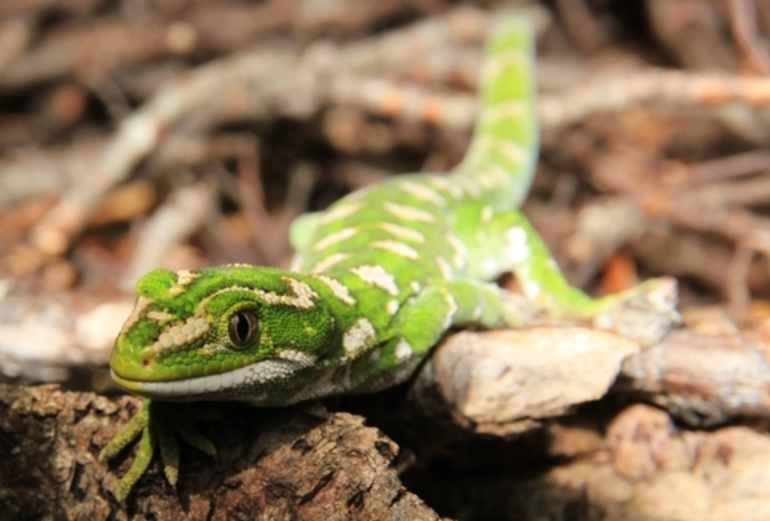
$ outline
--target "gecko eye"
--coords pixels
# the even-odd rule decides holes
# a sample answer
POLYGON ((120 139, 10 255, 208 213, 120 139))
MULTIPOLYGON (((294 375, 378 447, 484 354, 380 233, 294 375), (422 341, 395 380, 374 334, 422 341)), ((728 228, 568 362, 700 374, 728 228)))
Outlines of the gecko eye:
POLYGON ((228 332, 230 341, 235 348, 245 348, 249 346, 255 338, 258 332, 258 319, 253 311, 246 310, 234 313, 230 318, 228 324, 228 332))

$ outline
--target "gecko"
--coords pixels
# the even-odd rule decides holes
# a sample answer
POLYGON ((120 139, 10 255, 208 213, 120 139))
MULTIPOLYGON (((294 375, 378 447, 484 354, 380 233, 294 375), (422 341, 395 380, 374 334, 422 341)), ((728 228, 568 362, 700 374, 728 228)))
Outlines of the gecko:
MULTIPOLYGON (((446 332, 455 327, 502 328, 520 323, 505 293, 494 281, 503 274, 513 273, 524 295, 539 305, 586 317, 637 295, 652 283, 648 281, 623 293, 595 299, 568 283, 540 237, 518 209, 527 195, 535 170, 539 141, 536 106, 534 31, 524 17, 507 15, 497 23, 488 36, 480 82, 480 107, 476 126, 464 159, 448 174, 417 173, 401 175, 354 192, 320 212, 301 216, 289 232, 296 252, 289 269, 239 264, 192 270, 155 269, 138 281, 136 304, 117 338, 110 359, 111 375, 119 387, 146 399, 124 430, 104 446, 99 458, 106 461, 138 437, 140 441, 133 464, 120 482, 118 494, 124 500, 147 469, 158 447, 168 480, 173 485, 177 482, 179 457, 174 427, 165 425, 153 408, 157 402, 221 400, 244 402, 259 407, 276 407, 333 395, 372 392, 406 382, 446 332)), ((214 446, 194 429, 178 433, 187 442, 213 456, 214 446)))

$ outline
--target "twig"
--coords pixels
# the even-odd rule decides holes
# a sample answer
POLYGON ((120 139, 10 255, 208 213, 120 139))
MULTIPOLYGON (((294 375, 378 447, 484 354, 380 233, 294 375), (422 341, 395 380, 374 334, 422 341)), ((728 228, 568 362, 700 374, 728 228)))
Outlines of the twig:
POLYGON ((594 52, 608 42, 610 38, 607 32, 607 28, 592 14, 590 9, 585 0, 556 0, 555 5, 565 30, 568 35, 577 45, 582 52, 594 52))
POLYGON ((706 183, 721 179, 728 179, 745 175, 765 170, 770 170, 770 152, 763 150, 756 150, 748 152, 741 153, 722 158, 712 160, 695 165, 691 170, 691 175, 688 177, 687 182, 698 183, 706 183))
POLYGON ((72 239, 80 232, 95 204, 105 191, 128 176, 136 164, 157 149, 166 133, 182 119, 191 114, 203 120, 204 127, 228 118, 243 117, 244 111, 254 117, 256 112, 263 115, 282 109, 286 112, 305 109, 303 105, 296 107, 296 101, 291 95, 309 87, 296 77, 297 57, 292 53, 276 51, 238 55, 206 65, 192 72, 184 82, 167 86, 121 123, 117 134, 112 137, 91 170, 91 177, 88 182, 69 190, 47 218, 36 227, 31 238, 34 244, 46 253, 59 254, 68 248, 72 239), (247 106, 235 105, 232 96, 239 93, 238 88, 250 94, 247 106), (273 79, 259 89, 253 88, 255 83, 264 82, 268 77, 273 79), (275 72, 289 69, 285 76, 275 72))
POLYGON ((18 90, 39 83, 71 75, 76 71, 93 78, 126 65, 143 62, 166 53, 163 32, 152 25, 136 24, 120 20, 102 20, 89 27, 76 26, 49 33, 38 46, 19 56, 5 67, 0 78, 0 90, 18 90))
MULTIPOLYGON (((488 13, 472 6, 464 6, 451 10, 445 15, 428 18, 405 27, 349 44, 339 51, 339 64, 340 70, 356 74, 369 74, 376 73, 382 75, 399 74, 423 65, 428 60, 441 64, 438 69, 452 69, 457 59, 441 51, 451 48, 472 44, 477 48, 482 41, 492 18, 488 13)), ((469 80, 475 84, 477 75, 474 69, 469 76, 469 80)), ((477 58, 473 65, 477 68, 480 64, 480 53, 476 51, 477 58)))
POLYGON ((14 60, 17 56, 21 54, 30 42, 32 38, 32 20, 28 17, 18 17, 0 21, 0 73, 4 69, 6 65, 14 60))
POLYGON ((726 286, 730 315, 736 322, 740 323, 744 322, 747 318, 751 296, 749 291, 747 282, 749 270, 755 254, 754 250, 742 244, 738 244, 734 252, 726 278, 726 286))
POLYGON ((770 75, 770 51, 757 33, 756 20, 757 12, 752 0, 727 0, 727 5, 729 10, 733 35, 754 69, 762 75, 770 75))
POLYGON ((30 147, 0 159, 0 168, 3 172, 0 176, 0 209, 20 200, 37 196, 64 192, 71 187, 84 181, 90 165, 94 163, 104 145, 104 140, 89 138, 80 140, 66 148, 50 148, 30 147))
POLYGON ((632 106, 652 104, 656 106, 680 108, 694 106, 716 106, 737 102, 753 107, 763 107, 770 104, 770 78, 741 77, 722 74, 694 73, 681 71, 647 68, 635 71, 617 72, 594 77, 567 93, 561 95, 541 97, 539 104, 540 123, 545 127, 559 127, 585 119, 588 115, 599 112, 616 111, 632 106))
POLYGON ((123 290, 130 291, 140 276, 157 267, 166 265, 165 261, 169 253, 175 246, 184 241, 201 226, 202 222, 210 215, 216 199, 214 189, 204 181, 195 185, 178 187, 168 198, 165 204, 155 211, 151 219, 141 232, 126 274, 122 278, 120 286, 123 290))
POLYGON ((288 247, 284 237, 277 234, 270 216, 265 207, 265 197, 259 164, 259 143, 251 134, 243 134, 236 136, 229 136, 223 140, 218 140, 218 148, 225 147, 220 152, 226 151, 236 156, 237 162, 238 182, 239 188, 238 195, 242 212, 250 228, 256 244, 263 258, 263 263, 270 265, 276 265, 283 256, 288 247))

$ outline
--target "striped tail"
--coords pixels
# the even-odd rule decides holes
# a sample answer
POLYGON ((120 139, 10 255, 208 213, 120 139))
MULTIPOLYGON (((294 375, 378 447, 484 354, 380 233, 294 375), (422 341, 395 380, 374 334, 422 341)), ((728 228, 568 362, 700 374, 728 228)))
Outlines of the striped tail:
POLYGON ((520 206, 529 190, 535 169, 538 150, 538 136, 536 103, 534 31, 531 23, 526 18, 509 15, 499 22, 488 39, 480 84, 480 112, 471 145, 464 159, 455 169, 452 176, 470 195, 481 198, 497 209, 514 209, 520 206))

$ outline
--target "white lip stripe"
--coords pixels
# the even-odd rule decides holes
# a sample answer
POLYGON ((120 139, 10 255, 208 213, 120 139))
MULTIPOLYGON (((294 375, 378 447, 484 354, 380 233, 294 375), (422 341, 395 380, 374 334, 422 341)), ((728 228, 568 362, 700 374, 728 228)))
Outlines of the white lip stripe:
POLYGON ((295 372, 308 367, 294 360, 274 359, 267 359, 244 367, 220 374, 189 378, 182 380, 163 382, 144 382, 128 381, 121 378, 113 372, 113 378, 120 386, 144 396, 155 398, 178 399, 185 399, 243 388, 265 383, 287 377, 295 372))

